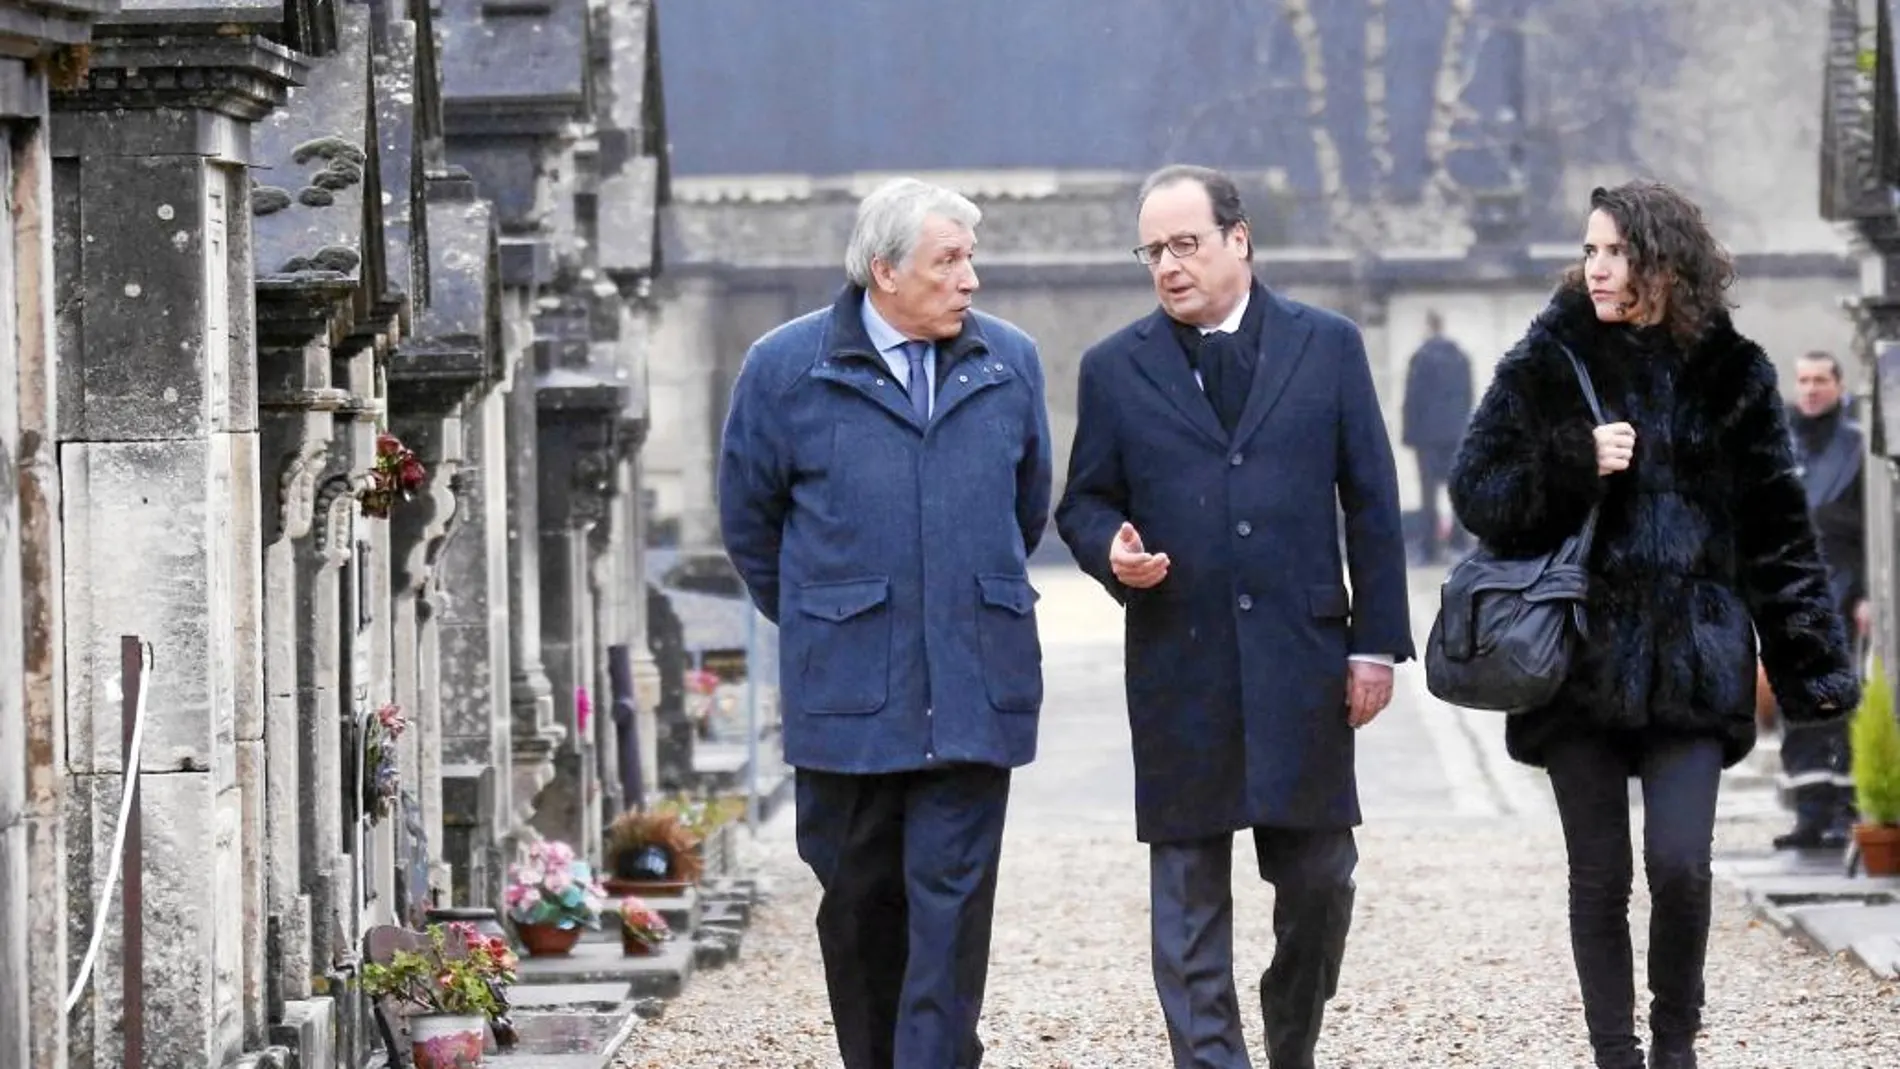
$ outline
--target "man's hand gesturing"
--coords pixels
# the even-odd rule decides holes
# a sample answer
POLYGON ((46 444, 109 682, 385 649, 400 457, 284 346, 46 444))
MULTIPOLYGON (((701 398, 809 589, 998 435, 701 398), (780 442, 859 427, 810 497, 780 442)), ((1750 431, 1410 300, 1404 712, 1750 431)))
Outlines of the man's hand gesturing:
POLYGON ((1140 536, 1131 523, 1124 522, 1111 542, 1109 560, 1113 573, 1122 584, 1135 589, 1146 589, 1154 587, 1166 577, 1169 566, 1168 554, 1152 554, 1145 552, 1140 536))

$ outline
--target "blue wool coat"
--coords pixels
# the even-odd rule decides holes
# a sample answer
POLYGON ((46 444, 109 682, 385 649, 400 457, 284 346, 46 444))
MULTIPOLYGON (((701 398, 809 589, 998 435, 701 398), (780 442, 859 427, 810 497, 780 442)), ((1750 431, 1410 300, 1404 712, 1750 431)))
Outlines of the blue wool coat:
POLYGON ((723 436, 719 476, 720 515, 726 548, 760 610, 778 624, 786 759, 796 767, 844 773, 885 773, 969 762, 1013 768, 1033 759, 1043 688, 1033 589, 1025 566, 1046 525, 1052 474, 1043 374, 1034 341, 1002 320, 971 311, 958 338, 938 345, 938 396, 928 425, 921 421, 868 337, 861 320, 862 289, 851 285, 832 306, 781 326, 753 344, 738 378, 723 436))
POLYGON ((1359 330, 1340 316, 1278 297, 1257 284, 1251 300, 1266 302, 1257 370, 1234 435, 1225 433, 1161 311, 1117 332, 1084 355, 1080 376, 1078 424, 1057 528, 1080 565, 1126 606, 1126 686, 1136 773, 1137 836, 1144 841, 1182 841, 1257 826, 1336 828, 1358 824, 1353 731, 1346 720, 1345 691, 1349 652, 1412 656, 1405 559, 1393 458, 1359 330), (1125 519, 1141 531, 1147 551, 1170 554, 1170 573, 1157 587, 1135 591, 1116 581, 1108 562, 1109 543, 1125 519), (1341 559, 1341 508, 1351 593, 1341 559))

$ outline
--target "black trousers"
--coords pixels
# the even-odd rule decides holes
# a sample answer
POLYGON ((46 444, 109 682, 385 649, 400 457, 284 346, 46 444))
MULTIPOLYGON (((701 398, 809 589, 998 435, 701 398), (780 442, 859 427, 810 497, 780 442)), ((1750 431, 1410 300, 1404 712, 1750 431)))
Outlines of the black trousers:
POLYGON ((1647 976, 1651 994, 1650 1029, 1658 1050, 1687 1049, 1700 1027, 1704 995, 1703 977, 1712 902, 1711 846, 1722 759, 1720 743, 1712 739, 1617 736, 1581 733, 1552 743, 1546 754, 1568 854, 1571 939, 1590 1039, 1599 1069, 1643 1069, 1643 1055, 1636 1035, 1633 954, 1628 912, 1633 876, 1628 780, 1640 778, 1644 809, 1643 856, 1652 902, 1647 976))
POLYGON ((1442 559, 1445 546, 1440 541, 1440 497, 1448 482, 1456 451, 1457 443, 1446 446, 1436 445, 1415 447, 1420 489, 1420 531, 1418 543, 1421 556, 1425 563, 1437 563, 1442 559))
POLYGON ((1795 810, 1797 830, 1805 831, 1849 830, 1855 818, 1855 801, 1850 770, 1850 749, 1846 717, 1822 723, 1783 723, 1780 755, 1784 773, 1784 782, 1789 788, 1795 810))
MULTIPOLYGON (((1151 915, 1154 974, 1176 1069, 1248 1069, 1251 1065, 1241 1030, 1232 959, 1232 835, 1228 834, 1197 841, 1151 844, 1151 915)), ((1259 985, 1271 1069, 1311 1069, 1326 1002, 1335 994, 1352 912, 1357 851, 1351 830, 1255 828, 1254 837, 1260 876, 1275 886, 1275 954, 1259 985)))
POLYGON ((938 770, 876 775, 796 771, 797 846, 824 889, 816 922, 838 1043, 845 1069, 978 1069, 984 1050, 975 1032, 985 991, 995 891, 1010 778, 1008 769, 962 764, 938 770))

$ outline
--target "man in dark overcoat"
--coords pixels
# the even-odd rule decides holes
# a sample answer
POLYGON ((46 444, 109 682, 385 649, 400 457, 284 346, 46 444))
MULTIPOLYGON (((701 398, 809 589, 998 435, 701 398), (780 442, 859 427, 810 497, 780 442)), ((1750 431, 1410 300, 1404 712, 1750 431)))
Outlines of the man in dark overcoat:
POLYGON ((1420 521, 1416 541, 1422 564, 1440 564, 1445 546, 1440 537, 1440 498, 1445 489, 1453 460, 1474 406, 1470 359, 1456 343, 1445 335, 1442 317, 1435 309, 1426 314, 1429 336, 1410 359, 1404 388, 1401 435, 1403 444, 1415 452, 1420 490, 1420 521))
POLYGON ((1391 699, 1393 663, 1412 656, 1404 544, 1392 452, 1359 329, 1337 315, 1281 297, 1253 280, 1250 227, 1232 179, 1203 167, 1167 167, 1141 188, 1136 257, 1149 268, 1161 307, 1090 349, 1081 362, 1077 429, 1057 529, 1080 565, 1126 607, 1126 695, 1133 737, 1138 838, 1150 845, 1153 965, 1177 1069, 1248 1067, 1232 973, 1231 835, 1251 832, 1261 876, 1275 885, 1276 953, 1260 984, 1269 1062, 1276 1069, 1310 1069, 1324 1004, 1334 993, 1352 911, 1358 810, 1353 732, 1371 721, 1391 699))
MULTIPOLYGON (((1790 420, 1795 456, 1827 570, 1834 606, 1865 637, 1871 622, 1866 594, 1863 495, 1863 437, 1860 427, 1845 410, 1843 377, 1839 362, 1826 351, 1812 351, 1797 359, 1795 411, 1790 420)), ((1815 723, 1782 722, 1782 780, 1795 808, 1795 827, 1773 840, 1780 849, 1843 849, 1849 841, 1855 814, 1846 717, 1815 723)))
POLYGON ((796 768, 797 847, 823 888, 817 924, 837 1038, 845 1069, 977 1069, 983 1054, 976 1030, 984 993, 994 897, 1011 770, 1033 758, 1043 688, 1033 589, 1025 567, 1045 528, 1051 489, 1051 455, 1041 366, 1035 344, 1016 327, 973 310, 977 207, 958 193, 902 178, 877 189, 862 202, 846 254, 848 282, 834 304, 777 328, 751 347, 735 385, 720 458, 719 505, 726 548, 761 613, 778 623, 785 757, 796 768))

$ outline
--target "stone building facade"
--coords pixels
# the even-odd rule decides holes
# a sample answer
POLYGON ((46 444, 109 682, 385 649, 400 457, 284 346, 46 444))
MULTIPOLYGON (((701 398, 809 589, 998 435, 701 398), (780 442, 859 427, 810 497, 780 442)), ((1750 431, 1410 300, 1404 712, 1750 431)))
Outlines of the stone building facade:
POLYGON ((1889 673, 1900 660, 1900 499, 1900 331, 1900 163, 1900 15, 1893 0, 1832 0, 1814 18, 1826 20, 1828 35, 1822 115, 1824 133, 1820 169, 1823 214, 1852 233, 1861 285, 1846 303, 1855 338, 1849 365, 1864 416, 1868 453, 1865 477, 1868 585, 1876 619, 1875 645, 1889 673))
POLYGON ((651 0, 32 0, 0 7, 0 182, 9 206, 1 249, 0 446, 18 477, 0 488, 0 1064, 51 1067, 361 1064, 374 1040, 353 983, 370 926, 422 923, 430 907, 497 905, 506 864, 526 839, 551 836, 597 855, 602 825, 651 784, 658 682, 645 637, 643 467, 658 213, 668 188, 655 21, 651 0), (101 950, 70 1014, 62 1012, 108 889, 128 752, 123 744, 121 636, 150 644, 138 781, 139 924, 108 904, 101 950), (379 508, 371 473, 403 448, 428 472, 420 488, 379 508), (143 965, 130 986, 122 970, 134 937, 143 965))

